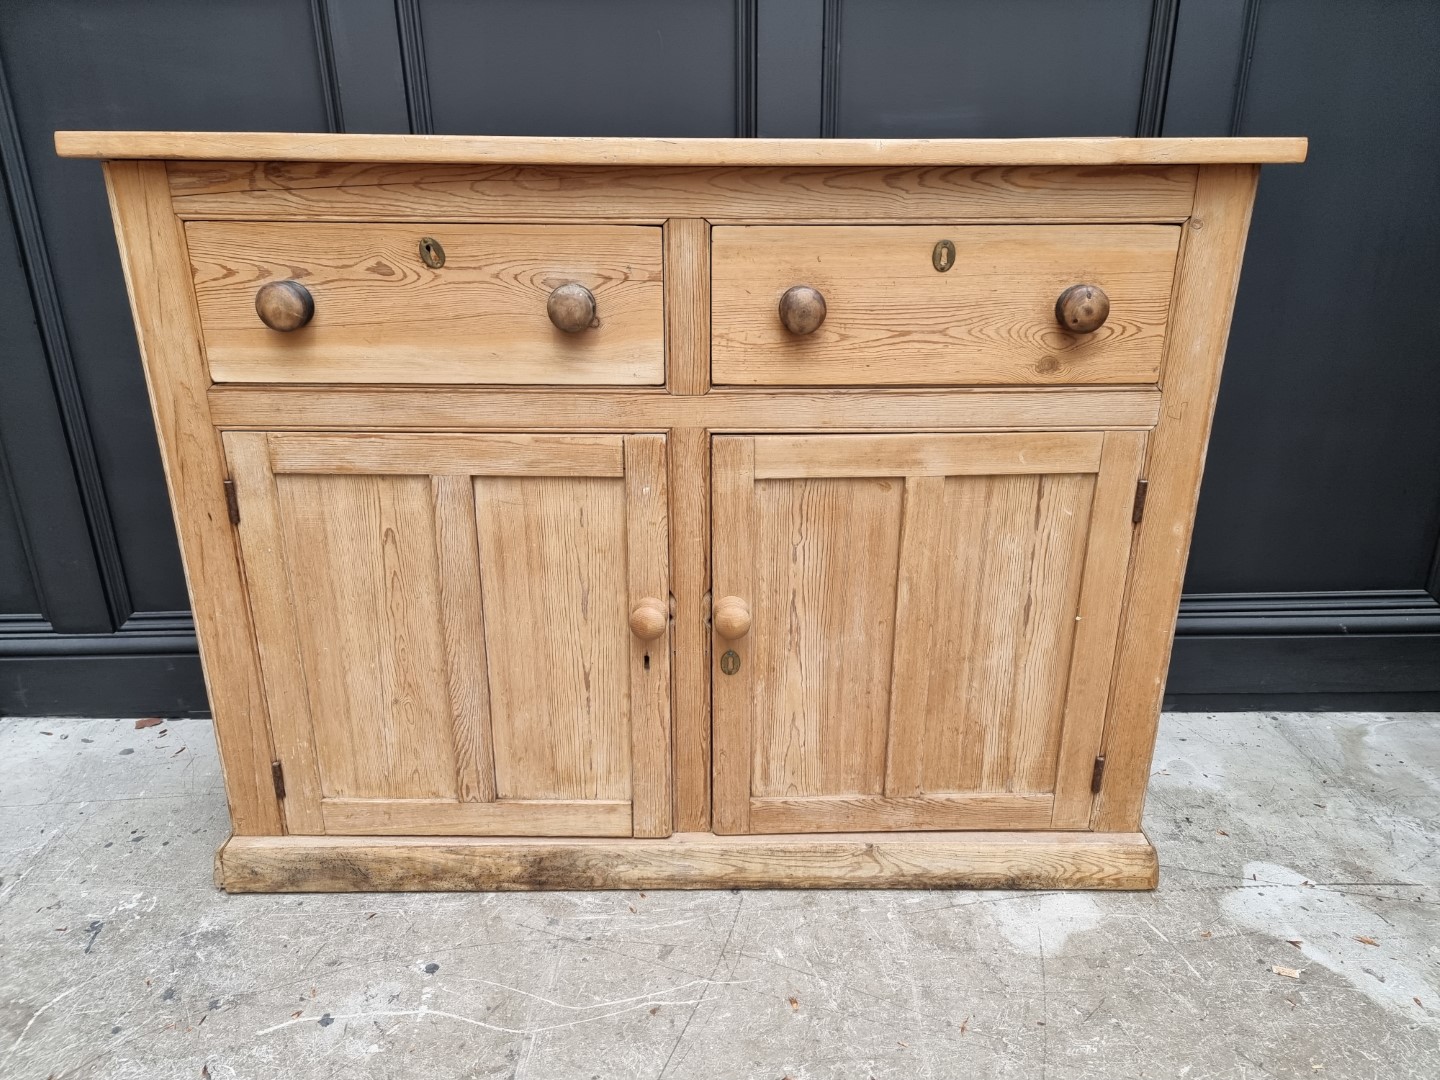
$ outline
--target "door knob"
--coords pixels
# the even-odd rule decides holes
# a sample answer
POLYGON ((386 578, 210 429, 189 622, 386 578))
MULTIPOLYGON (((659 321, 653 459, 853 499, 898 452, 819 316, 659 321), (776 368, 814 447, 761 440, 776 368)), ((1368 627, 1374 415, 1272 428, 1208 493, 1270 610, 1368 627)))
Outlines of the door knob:
POLYGON ((310 322, 314 313, 314 301, 311 293, 303 284, 293 280, 282 280, 265 283, 256 293, 255 309, 262 322, 271 329, 282 332, 289 332, 302 328, 310 322))
POLYGON ((1074 333, 1091 333, 1103 325, 1109 314, 1110 302, 1107 294, 1098 285, 1078 284, 1065 289, 1057 300, 1055 308, 1056 317, 1061 326, 1074 333))
POLYGON ((786 290, 779 302, 779 316, 782 323, 791 334, 801 335, 813 333, 824 321, 826 316, 826 302, 821 291, 807 285, 796 285, 786 290))
POLYGON ((655 639, 664 634, 668 624, 668 611, 665 604, 657 598, 647 596, 635 606, 629 617, 629 626, 636 637, 646 640, 655 639))
POLYGON ((579 333, 595 325, 596 315, 596 300, 589 289, 578 283, 571 282, 557 287, 550 293, 547 303, 547 314, 556 328, 567 333, 579 333))
POLYGON ((728 596, 721 599, 716 605, 713 617, 713 625, 716 633, 728 640, 738 639, 746 635, 751 627, 752 617, 749 605, 739 597, 728 596))

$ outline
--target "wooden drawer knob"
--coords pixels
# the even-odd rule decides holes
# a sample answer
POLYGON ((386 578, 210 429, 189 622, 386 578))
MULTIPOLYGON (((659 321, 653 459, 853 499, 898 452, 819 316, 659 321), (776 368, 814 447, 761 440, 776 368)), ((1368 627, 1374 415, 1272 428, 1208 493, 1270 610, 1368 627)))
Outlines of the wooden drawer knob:
POLYGON ((256 292, 255 309, 262 322, 271 329, 282 332, 289 332, 302 328, 310 322, 314 313, 314 301, 311 293, 305 286, 294 280, 269 281, 256 292))
POLYGON ((547 303, 547 313, 554 326, 567 333, 578 333, 596 325, 596 301, 590 290, 579 283, 567 283, 556 288, 550 293, 547 303))
POLYGON ((646 640, 654 639, 663 635, 668 626, 668 611, 666 606, 659 598, 647 597, 638 602, 629 617, 629 626, 636 637, 646 640))
POLYGON ((717 603, 713 617, 714 630, 723 638, 733 640, 745 636, 751 627, 752 617, 749 605, 739 597, 728 596, 723 598, 717 603))
POLYGON ((801 335, 813 333, 824 322, 826 315, 826 301, 820 291, 807 285, 796 285, 786 290, 779 301, 779 316, 782 323, 791 334, 801 335))
POLYGON ((1066 329, 1075 333, 1091 333, 1103 325, 1109 314, 1110 302, 1106 293, 1098 285, 1078 284, 1064 290, 1057 300, 1055 310, 1057 321, 1066 329))

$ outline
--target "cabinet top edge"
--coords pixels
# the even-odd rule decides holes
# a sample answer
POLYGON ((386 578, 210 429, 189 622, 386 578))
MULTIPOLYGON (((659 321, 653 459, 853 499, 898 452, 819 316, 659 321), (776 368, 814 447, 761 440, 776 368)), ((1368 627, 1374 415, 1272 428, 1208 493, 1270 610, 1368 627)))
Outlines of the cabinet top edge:
POLYGON ((861 139, 620 138, 131 131, 56 131, 55 144, 58 156, 76 158, 188 160, 250 160, 417 164, 605 165, 626 166, 991 166, 1090 165, 1099 166, 1300 163, 1306 158, 1307 138, 1189 138, 861 139))

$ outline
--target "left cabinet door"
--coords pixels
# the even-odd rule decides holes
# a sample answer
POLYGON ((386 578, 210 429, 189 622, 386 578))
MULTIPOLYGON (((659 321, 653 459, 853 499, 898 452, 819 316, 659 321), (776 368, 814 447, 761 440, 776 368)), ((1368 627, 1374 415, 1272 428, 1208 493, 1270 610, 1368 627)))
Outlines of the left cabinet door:
POLYGON ((294 834, 660 836, 670 833, 669 642, 665 440, 662 435, 291 433, 229 432, 222 435, 240 514, 238 528, 275 749, 284 771, 286 828, 294 834))

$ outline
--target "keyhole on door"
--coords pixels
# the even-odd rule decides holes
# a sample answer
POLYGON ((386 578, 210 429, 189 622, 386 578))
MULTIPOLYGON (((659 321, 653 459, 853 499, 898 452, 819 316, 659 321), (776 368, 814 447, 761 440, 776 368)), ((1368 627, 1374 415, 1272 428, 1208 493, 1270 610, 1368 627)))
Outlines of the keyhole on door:
POLYGON ((650 671, 650 658, 649 654, 645 654, 643 658, 643 666, 645 671, 650 671))
POLYGON ((733 675, 739 670, 741 662, 738 653, 733 650, 728 650, 721 656, 720 666, 723 673, 727 675, 733 675))
POLYGON ((955 247, 952 241, 945 239, 937 242, 932 252, 932 264, 937 272, 946 272, 953 266, 955 259, 955 247))

